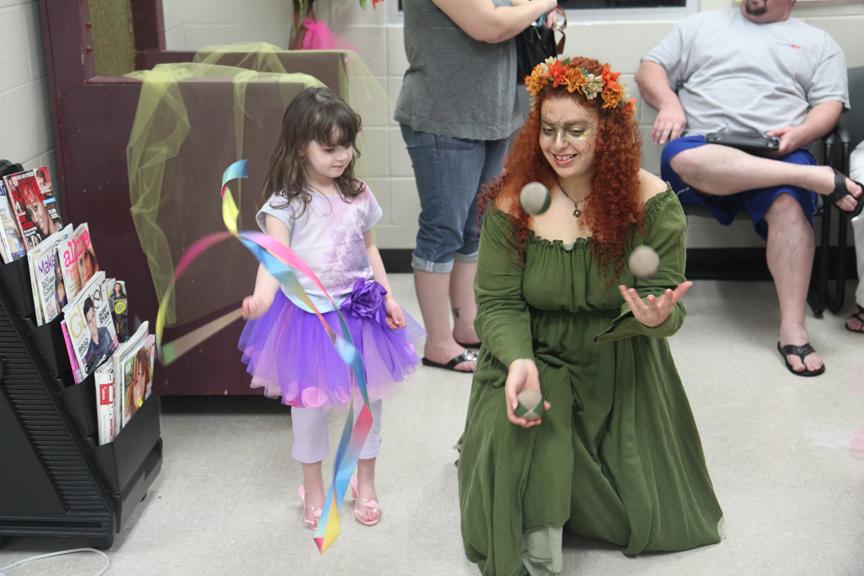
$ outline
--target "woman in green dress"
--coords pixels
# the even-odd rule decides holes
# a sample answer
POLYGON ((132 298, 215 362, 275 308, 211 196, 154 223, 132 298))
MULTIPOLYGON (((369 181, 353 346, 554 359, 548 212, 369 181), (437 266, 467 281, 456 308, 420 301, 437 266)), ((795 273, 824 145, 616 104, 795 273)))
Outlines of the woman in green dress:
POLYGON ((538 66, 525 82, 533 98, 533 109, 506 162, 504 174, 488 194, 475 287, 479 309, 476 326, 483 344, 472 388, 459 464, 461 526, 466 555, 487 575, 558 574, 562 569, 562 530, 619 545, 628 556, 647 551, 683 550, 720 541, 718 522, 722 516, 705 463, 698 432, 666 339, 682 326, 684 310, 681 299, 692 284, 685 280, 685 218, 676 196, 661 180, 640 169, 640 142, 632 102, 625 100, 616 73, 593 59, 554 59, 538 66), (640 245, 650 246, 660 257, 660 271, 648 278, 636 279, 625 265, 631 250, 640 245), (520 207, 519 191, 532 180, 545 184, 552 194, 548 211, 531 216, 520 207), (517 395, 526 389, 541 389, 548 408, 540 421, 516 416, 517 395))

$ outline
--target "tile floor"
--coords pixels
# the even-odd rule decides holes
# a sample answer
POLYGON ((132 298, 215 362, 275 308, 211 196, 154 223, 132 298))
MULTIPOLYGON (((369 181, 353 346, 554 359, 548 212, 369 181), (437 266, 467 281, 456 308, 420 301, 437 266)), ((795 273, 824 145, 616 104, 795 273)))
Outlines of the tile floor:
MULTIPOLYGON (((586 576, 864 576, 864 452, 851 448, 854 434, 864 431, 864 337, 842 330, 842 317, 809 318, 812 343, 822 354, 828 368, 824 376, 810 380, 789 375, 776 352, 776 300, 771 283, 701 281, 687 296, 688 319, 671 344, 700 429, 709 467, 725 516, 721 544, 683 553, 645 555, 631 560, 607 545, 571 538, 565 542, 565 574, 586 576)), ((331 550, 321 557, 303 526, 296 490, 300 477, 300 467, 288 458, 291 438, 289 414, 278 403, 258 398, 170 399, 163 407, 164 461, 162 471, 108 553, 112 562, 107 574, 126 576, 153 575, 371 575, 472 576, 480 573, 464 558, 460 539, 454 445, 462 428, 471 378, 421 366, 403 392, 384 404, 384 449, 380 458, 378 488, 385 514, 380 526, 366 529, 344 514, 343 533, 331 550)), ((89 555, 55 559, 14 569, 9 575, 91 576, 97 573, 102 561, 89 555)), ((33 555, 81 545, 77 542, 14 537, 0 547, 0 567, 33 555)), ((393 288, 407 309, 420 318, 409 275, 395 275, 393 288)), ((332 446, 336 444, 342 422, 340 413, 331 420, 332 446)))

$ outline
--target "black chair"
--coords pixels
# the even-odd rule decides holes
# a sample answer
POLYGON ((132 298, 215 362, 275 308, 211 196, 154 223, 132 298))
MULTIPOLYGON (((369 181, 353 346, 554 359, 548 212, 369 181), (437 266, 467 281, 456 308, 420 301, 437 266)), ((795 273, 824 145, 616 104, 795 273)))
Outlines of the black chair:
MULTIPOLYGON (((864 67, 855 67, 848 70, 850 105, 851 109, 842 116, 835 131, 835 138, 838 144, 839 154, 837 158, 833 158, 833 166, 845 174, 849 174, 851 152, 860 142, 864 141, 864 67)), ((827 293, 827 268, 823 284, 827 298, 828 309, 833 313, 838 313, 844 308, 846 279, 847 257, 847 245, 849 222, 849 218, 839 210, 835 208, 840 213, 838 223, 837 263, 835 273, 833 294, 827 293)), ((826 266, 824 261, 821 265, 826 266)))

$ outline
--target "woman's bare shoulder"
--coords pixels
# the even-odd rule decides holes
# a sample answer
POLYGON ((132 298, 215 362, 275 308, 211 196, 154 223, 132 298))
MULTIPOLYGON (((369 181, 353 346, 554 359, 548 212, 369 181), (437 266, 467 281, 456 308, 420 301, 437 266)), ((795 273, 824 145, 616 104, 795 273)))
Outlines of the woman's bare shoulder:
POLYGON ((658 177, 644 169, 640 169, 639 175, 640 187, 640 195, 642 203, 643 204, 647 203, 653 197, 664 192, 668 189, 668 184, 658 177))
POLYGON ((496 210, 510 216, 517 217, 519 213, 519 207, 517 201, 512 197, 503 197, 499 195, 492 201, 496 210))

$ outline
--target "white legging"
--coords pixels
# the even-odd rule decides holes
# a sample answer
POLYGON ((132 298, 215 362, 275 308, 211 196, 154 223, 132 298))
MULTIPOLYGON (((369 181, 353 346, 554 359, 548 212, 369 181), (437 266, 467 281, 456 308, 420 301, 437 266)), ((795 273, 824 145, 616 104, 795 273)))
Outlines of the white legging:
MULTIPOLYGON (((292 457, 300 463, 309 464, 320 462, 328 458, 329 452, 329 439, 328 422, 329 408, 301 408, 291 407, 292 428, 294 436, 292 451, 292 457)), ((369 459, 377 457, 381 447, 381 426, 382 404, 380 400, 371 403, 370 407, 373 418, 373 424, 368 437, 360 453, 359 459, 369 459)), ((359 408, 355 406, 355 420, 359 412, 359 408)))
MULTIPOLYGON (((856 302, 859 306, 864 306, 864 211, 855 218, 851 220, 852 224, 856 254, 859 281, 855 296, 856 302)), ((850 159, 850 177, 859 182, 864 182, 864 142, 861 142, 852 153, 850 159)))

